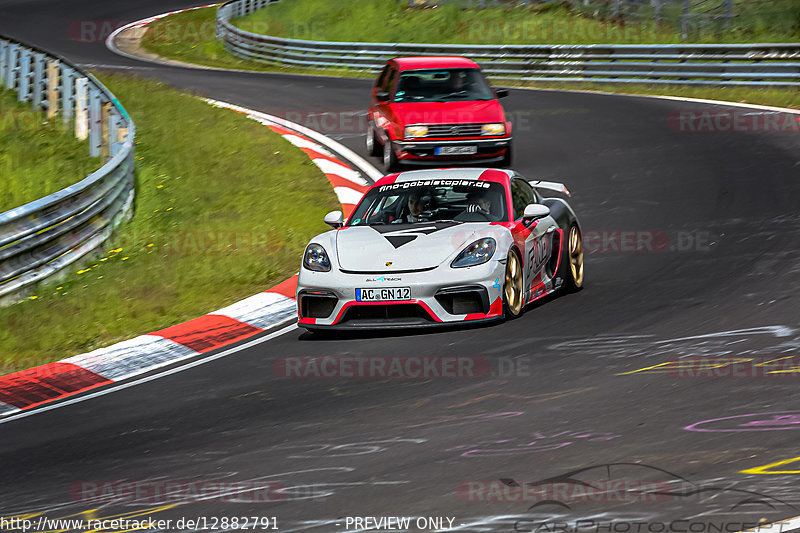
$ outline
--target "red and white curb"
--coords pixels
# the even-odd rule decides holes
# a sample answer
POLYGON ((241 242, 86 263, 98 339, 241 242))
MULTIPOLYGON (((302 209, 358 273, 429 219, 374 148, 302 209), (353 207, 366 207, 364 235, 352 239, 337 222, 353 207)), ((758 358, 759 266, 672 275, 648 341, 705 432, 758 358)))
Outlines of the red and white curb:
POLYGON ((224 102, 208 99, 207 102, 214 106, 233 110, 261 123, 274 131, 307 154, 310 159, 319 167, 329 180, 343 208, 345 218, 349 215, 371 184, 383 175, 362 158, 339 143, 319 133, 276 117, 224 102), (342 160, 343 155, 359 167, 361 172, 355 170, 342 160), (321 144, 323 143, 331 147, 339 156, 335 155, 321 144), (370 179, 364 179, 362 173, 367 175, 370 179))
MULTIPOLYGON (((90 352, 38 367, 0 377, 0 418, 12 415, 103 386, 122 381, 219 349, 255 336, 296 317, 296 300, 297 274, 277 286, 216 311, 192 320, 90 352)), ((382 174, 362 158, 339 143, 317 132, 277 117, 220 101, 206 100, 211 105, 236 111, 267 126, 303 151, 321 169, 334 189, 347 216, 372 182, 382 174)))
MULTIPOLYGON (((106 43, 107 45, 109 42, 113 43, 113 38, 123 31, 133 28, 140 29, 160 19, 173 15, 182 13, 221 5, 220 3, 213 3, 211 4, 203 5, 167 12, 143 19, 135 21, 117 29, 107 38, 106 43)), ((136 36, 141 37, 144 33, 144 29, 136 36)), ((115 48, 113 51, 118 52, 115 48)))

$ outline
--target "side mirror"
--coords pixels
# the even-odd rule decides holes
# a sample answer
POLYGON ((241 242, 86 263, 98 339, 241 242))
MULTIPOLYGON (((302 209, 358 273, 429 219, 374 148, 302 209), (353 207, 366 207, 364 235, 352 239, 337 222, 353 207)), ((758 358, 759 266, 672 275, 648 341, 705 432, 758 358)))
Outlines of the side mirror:
POLYGON ((510 94, 509 93, 508 89, 502 88, 494 88, 497 98, 502 98, 506 97, 510 94))
POLYGON ((525 207, 522 219, 524 224, 527 226, 533 223, 533 221, 543 218, 550 215, 550 210, 547 206, 540 204, 530 204, 525 207))
POLYGON ((343 215, 342 211, 333 211, 326 214, 324 218, 324 222, 329 225, 335 229, 339 228, 343 226, 343 215))
POLYGON ((376 93, 376 99, 381 102, 385 102, 389 100, 389 93, 385 91, 380 91, 376 93))

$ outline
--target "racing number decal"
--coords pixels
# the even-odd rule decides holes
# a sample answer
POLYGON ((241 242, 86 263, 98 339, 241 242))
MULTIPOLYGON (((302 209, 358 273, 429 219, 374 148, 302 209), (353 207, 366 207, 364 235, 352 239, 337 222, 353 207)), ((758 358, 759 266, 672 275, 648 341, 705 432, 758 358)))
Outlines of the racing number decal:
POLYGON ((529 279, 532 279, 542 268, 551 254, 552 244, 552 233, 545 233, 547 234, 536 236, 532 241, 532 245, 528 254, 528 269, 529 279))

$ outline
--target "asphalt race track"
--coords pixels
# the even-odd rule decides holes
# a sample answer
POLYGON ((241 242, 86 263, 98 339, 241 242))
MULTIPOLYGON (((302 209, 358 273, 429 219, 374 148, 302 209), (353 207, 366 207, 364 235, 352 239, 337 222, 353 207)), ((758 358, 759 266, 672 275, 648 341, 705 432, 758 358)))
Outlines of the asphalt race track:
MULTIPOLYGON (((697 377, 693 356, 726 356, 759 363, 800 355, 800 238, 800 136, 795 132, 680 132, 678 111, 768 112, 673 101, 593 94, 513 90, 503 104, 515 119, 515 167, 527 176, 566 182, 587 238, 585 290, 534 305, 520 319, 488 327, 316 340, 298 330, 197 367, 110 394, 0 425, 0 516, 42 512, 47 518, 137 516, 176 520, 185 517, 276 517, 279 531, 345 531, 348 516, 450 517, 459 531, 576 531, 590 533, 741 531, 757 523, 800 516, 800 397, 796 372, 767 378, 748 365, 744 376, 697 377), (284 379, 274 371, 282 357, 319 355, 467 357, 490 361, 491 373, 476 377, 428 379, 284 379), (81 488, 119 481, 244 482, 282 488, 277 502, 187 498, 179 502, 147 497, 137 505, 83 501, 81 488), (631 479, 633 490, 588 499, 577 494, 520 497, 526 483, 558 477, 561 487, 631 479), (752 475, 739 472, 795 458, 799 460, 752 475), (660 486, 656 496, 636 492, 646 481, 660 486)), ((101 42, 83 43, 70 39, 69 25, 84 20, 130 21, 192 4, 185 2, 70 0, 0 0, 0 32, 63 54, 83 64, 115 66, 211 97, 308 123, 310 113, 360 116, 366 110, 369 81, 270 74, 219 73, 153 65, 113 55, 101 42)), ((321 130, 365 156, 361 128, 335 124, 321 130)))

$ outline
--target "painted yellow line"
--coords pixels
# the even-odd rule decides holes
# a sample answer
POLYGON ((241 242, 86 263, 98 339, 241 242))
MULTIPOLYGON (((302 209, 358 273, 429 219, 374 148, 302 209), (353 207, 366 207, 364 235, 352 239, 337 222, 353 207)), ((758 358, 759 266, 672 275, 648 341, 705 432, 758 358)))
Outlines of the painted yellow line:
POLYGON ((763 466, 743 470, 739 473, 752 474, 800 474, 800 457, 793 458, 768 464, 763 466), (773 470, 778 467, 792 463, 797 463, 796 470, 773 470))

